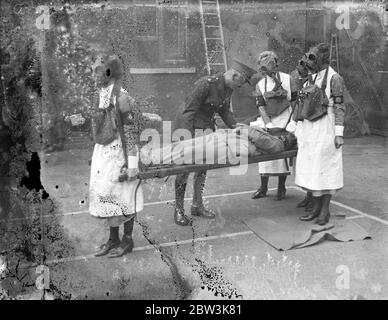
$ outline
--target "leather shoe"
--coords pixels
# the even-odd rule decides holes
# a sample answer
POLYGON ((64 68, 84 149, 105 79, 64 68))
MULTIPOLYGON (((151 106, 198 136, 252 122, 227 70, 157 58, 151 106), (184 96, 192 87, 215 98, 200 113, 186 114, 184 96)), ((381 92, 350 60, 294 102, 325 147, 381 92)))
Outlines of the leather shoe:
POLYGON ((260 187, 252 196, 251 198, 253 199, 257 199, 261 198, 266 197, 267 190, 263 188, 260 187))
POLYGON ((307 212, 311 212, 313 210, 314 206, 312 201, 311 201, 305 206, 304 210, 307 212))
POLYGON ((103 256, 109 253, 112 249, 116 248, 120 245, 120 241, 116 241, 108 240, 108 241, 100 246, 98 251, 95 254, 96 257, 103 256))
POLYGON ((192 225, 192 222, 190 218, 186 216, 183 212, 179 212, 181 211, 175 209, 174 214, 174 220, 177 225, 184 226, 192 225))
POLYGON ((311 221, 318 217, 319 216, 319 212, 311 212, 311 213, 301 216, 300 219, 302 221, 311 221))
POLYGON ((298 203, 296 207, 299 208, 305 207, 312 203, 311 198, 306 196, 302 201, 298 203))
POLYGON ((279 201, 285 198, 286 192, 286 188, 279 188, 277 194, 277 200, 279 201))
POLYGON ((108 253, 108 258, 115 258, 120 257, 128 253, 132 252, 134 245, 133 239, 125 236, 123 236, 123 238, 119 246, 111 250, 109 254, 108 253))
POLYGON ((191 208, 191 215, 200 217, 208 219, 213 219, 215 218, 215 214, 203 207, 199 207, 193 206, 191 208))
POLYGON ((323 212, 323 210, 317 219, 316 218, 315 224, 317 224, 321 226, 325 225, 329 222, 330 216, 330 212, 323 212))

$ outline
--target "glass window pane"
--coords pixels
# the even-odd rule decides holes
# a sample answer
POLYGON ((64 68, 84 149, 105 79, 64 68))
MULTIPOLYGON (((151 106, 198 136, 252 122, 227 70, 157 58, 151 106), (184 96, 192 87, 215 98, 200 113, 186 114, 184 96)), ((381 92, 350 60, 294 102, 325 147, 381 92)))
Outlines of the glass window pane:
POLYGON ((163 44, 162 42, 163 48, 164 60, 182 60, 186 59, 186 27, 185 12, 184 8, 176 7, 172 7, 163 9, 162 20, 163 44))
POLYGON ((136 19, 138 32, 137 33, 138 36, 157 36, 157 21, 156 17, 157 11, 156 13, 157 8, 155 7, 139 6, 140 7, 136 7, 136 19))

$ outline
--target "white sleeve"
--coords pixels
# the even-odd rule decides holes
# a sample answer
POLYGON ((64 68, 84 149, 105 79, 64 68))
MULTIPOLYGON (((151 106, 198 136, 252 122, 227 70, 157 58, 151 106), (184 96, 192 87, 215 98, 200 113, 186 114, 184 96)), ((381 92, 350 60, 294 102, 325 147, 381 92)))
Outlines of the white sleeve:
POLYGON ((336 125, 335 128, 335 136, 343 136, 344 128, 344 126, 336 125))
POLYGON ((138 155, 134 156, 128 156, 128 169, 137 169, 138 167, 138 155))
POLYGON ((286 128, 286 131, 293 133, 295 132, 297 124, 294 120, 291 120, 288 124, 286 128))

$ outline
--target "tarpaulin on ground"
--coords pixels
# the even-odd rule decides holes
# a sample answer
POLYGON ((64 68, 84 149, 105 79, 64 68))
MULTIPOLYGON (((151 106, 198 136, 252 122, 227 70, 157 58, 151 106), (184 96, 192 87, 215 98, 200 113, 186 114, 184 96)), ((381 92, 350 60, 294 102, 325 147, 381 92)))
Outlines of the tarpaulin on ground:
POLYGON ((342 242, 362 240, 371 238, 367 231, 353 221, 344 219, 336 219, 332 218, 330 222, 324 226, 320 226, 311 222, 304 222, 299 220, 292 211, 290 215, 278 215, 274 214, 270 217, 258 217, 244 220, 244 222, 257 236, 278 250, 288 250, 301 248, 313 245, 325 240, 342 242))

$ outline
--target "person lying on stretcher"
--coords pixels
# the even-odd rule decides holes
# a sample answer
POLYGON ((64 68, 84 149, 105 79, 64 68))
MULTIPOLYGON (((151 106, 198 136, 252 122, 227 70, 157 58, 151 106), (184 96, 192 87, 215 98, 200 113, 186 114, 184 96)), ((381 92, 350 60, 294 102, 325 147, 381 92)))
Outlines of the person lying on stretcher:
MULTIPOLYGON (((144 146, 141 150, 140 155, 142 164, 150 166, 157 165, 175 165, 198 164, 236 164, 240 162, 241 157, 251 157, 260 155, 277 153, 293 149, 296 149, 296 139, 293 134, 280 128, 273 128, 269 131, 261 128, 251 127, 244 124, 238 124, 235 129, 224 129, 213 132, 191 139, 177 141, 166 145, 160 146, 159 141, 152 141, 144 146)), ((173 140, 179 140, 174 133, 173 140)))

